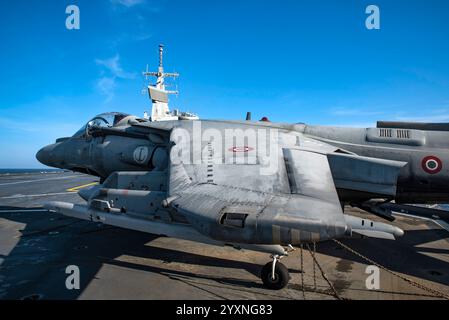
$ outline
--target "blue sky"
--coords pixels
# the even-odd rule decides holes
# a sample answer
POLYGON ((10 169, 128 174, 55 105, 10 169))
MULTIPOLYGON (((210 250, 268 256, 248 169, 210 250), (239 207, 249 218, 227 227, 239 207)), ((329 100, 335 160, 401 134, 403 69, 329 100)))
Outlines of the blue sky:
POLYGON ((71 135, 91 117, 104 111, 120 111, 140 115, 151 106, 148 97, 140 93, 144 84, 141 74, 147 64, 154 70, 157 65, 157 44, 166 44, 165 66, 167 71, 174 70, 182 74, 177 83, 181 95, 171 100, 171 105, 198 113, 203 118, 244 119, 246 111, 252 111, 254 119, 267 116, 273 121, 352 126, 373 126, 376 120, 399 120, 449 122, 449 0, 420 1, 302 0, 279 1, 257 0, 182 0, 98 0, 94 1, 58 0, 9 0, 0 2, 0 168, 37 168, 42 167, 33 156, 39 148, 54 141, 58 137, 71 135), (381 30, 365 29, 365 8, 372 3, 380 7, 381 14, 381 30), (67 30, 65 7, 75 3, 80 9, 80 30, 67 30))

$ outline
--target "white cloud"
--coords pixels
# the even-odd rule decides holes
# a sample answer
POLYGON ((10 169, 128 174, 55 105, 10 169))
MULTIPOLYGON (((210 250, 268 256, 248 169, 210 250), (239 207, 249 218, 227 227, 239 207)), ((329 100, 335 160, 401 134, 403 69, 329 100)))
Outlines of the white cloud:
POLYGON ((136 32, 134 33, 123 33, 117 36, 115 39, 111 40, 111 48, 115 48, 121 45, 126 45, 130 42, 135 42, 144 41, 149 39, 153 36, 152 34, 147 32, 143 32, 139 33, 140 32, 136 32))
POLYGON ((136 5, 141 4, 145 2, 144 0, 112 0, 110 1, 114 4, 119 4, 128 7, 132 7, 136 5))
POLYGON ((425 108, 430 111, 423 114, 416 114, 399 115, 395 117, 397 121, 423 122, 449 122, 449 107, 443 106, 439 108, 425 108))
POLYGON ((144 33, 137 35, 132 38, 136 41, 143 41, 148 39, 152 37, 152 34, 148 33, 144 33))
POLYGON ((369 128, 376 127, 376 122, 353 122, 349 123, 336 123, 328 124, 322 125, 324 124, 319 124, 319 125, 336 127, 353 128, 369 128))
POLYGON ((115 94, 115 90, 117 85, 117 79, 134 79, 137 74, 124 71, 120 64, 120 58, 117 53, 114 57, 107 59, 96 59, 96 64, 105 68, 102 72, 103 76, 99 78, 96 82, 96 86, 100 93, 106 96, 106 102, 110 102, 113 98, 115 94), (109 75, 104 75, 105 71, 109 75))
POLYGON ((131 73, 124 71, 122 67, 120 65, 120 57, 117 53, 114 57, 107 59, 101 60, 103 59, 97 59, 95 60, 98 66, 99 65, 104 66, 114 77, 126 79, 132 79, 136 77, 136 73, 131 73))
POLYGON ((339 107, 341 108, 335 108, 330 111, 333 115, 338 116, 376 116, 385 114, 385 112, 373 110, 374 109, 368 109, 348 108, 343 108, 339 107))
POLYGON ((449 112, 445 114, 420 116, 408 117, 397 117, 397 120, 400 121, 419 122, 449 122, 449 112))
POLYGON ((115 78, 116 77, 102 77, 97 80, 96 84, 97 88, 100 92, 102 94, 107 97, 105 102, 108 102, 112 100, 115 94, 116 83, 115 78))
POLYGON ((57 122, 50 120, 34 119, 32 125, 26 122, 21 121, 13 118, 4 117, 0 117, 0 127, 2 128, 2 132, 5 131, 21 133, 26 133, 33 134, 37 133, 45 135, 46 134, 57 132, 71 135, 81 126, 77 123, 65 122, 57 122))
MULTIPOLYGON (((444 108, 436 110, 435 109, 430 113, 419 115, 421 114, 413 114, 403 115, 396 113, 397 114, 386 112, 365 110, 363 109, 350 109, 341 108, 337 109, 333 109, 330 113, 336 116, 340 116, 348 118, 353 117, 363 117, 369 119, 376 116, 381 116, 387 119, 390 119, 394 121, 415 122, 449 122, 449 109, 444 109, 444 108)), ((343 126, 356 126, 365 125, 369 122, 361 123, 354 123, 350 122, 348 125, 344 124, 343 126)), ((393 110, 395 108, 390 108, 393 110)))

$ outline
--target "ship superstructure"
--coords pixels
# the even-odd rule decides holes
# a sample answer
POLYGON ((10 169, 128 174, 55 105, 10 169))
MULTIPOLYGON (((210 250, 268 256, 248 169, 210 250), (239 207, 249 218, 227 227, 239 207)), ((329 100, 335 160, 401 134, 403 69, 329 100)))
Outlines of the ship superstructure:
POLYGON ((164 47, 161 43, 159 46, 159 66, 157 72, 151 72, 147 70, 142 74, 146 77, 151 76, 157 77, 156 84, 149 84, 147 88, 149 96, 152 102, 152 108, 150 117, 145 111, 144 117, 152 121, 186 120, 198 120, 199 118, 197 115, 189 112, 183 112, 176 109, 170 112, 169 105, 169 94, 178 94, 178 91, 166 90, 165 78, 177 78, 180 73, 170 73, 164 72, 163 63, 163 53, 164 47))

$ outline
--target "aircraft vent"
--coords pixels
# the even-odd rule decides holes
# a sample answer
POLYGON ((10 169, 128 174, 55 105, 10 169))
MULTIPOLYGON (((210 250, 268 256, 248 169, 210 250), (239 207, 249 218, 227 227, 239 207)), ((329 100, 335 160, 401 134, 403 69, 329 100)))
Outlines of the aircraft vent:
POLYGON ((419 146, 425 145, 426 141, 426 137, 424 131, 415 130, 391 128, 366 128, 366 141, 371 142, 382 143, 397 144, 419 146))
POLYGON ((396 130, 397 134, 397 138, 404 139, 410 139, 410 131, 408 130, 402 129, 398 129, 396 130))
POLYGON ((220 223, 224 225, 233 227, 242 228, 244 227, 245 221, 248 215, 249 214, 227 212, 220 218, 220 223))
POLYGON ((380 128, 379 131, 379 137, 384 138, 392 138, 395 136, 400 139, 410 139, 411 137, 410 131, 405 129, 392 129, 380 128), (396 133, 394 136, 394 132, 396 133))
POLYGON ((379 137, 387 137, 391 138, 392 136, 392 129, 379 129, 379 137))

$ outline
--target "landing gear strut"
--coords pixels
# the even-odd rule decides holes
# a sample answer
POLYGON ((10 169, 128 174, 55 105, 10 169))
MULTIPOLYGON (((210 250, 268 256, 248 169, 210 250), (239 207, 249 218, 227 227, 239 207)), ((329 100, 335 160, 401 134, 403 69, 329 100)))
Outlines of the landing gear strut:
POLYGON ((290 275, 286 266, 279 262, 279 255, 273 255, 272 257, 273 261, 268 263, 262 268, 261 275, 261 279, 265 287, 269 289, 275 290, 279 290, 285 287, 290 279, 290 275))

